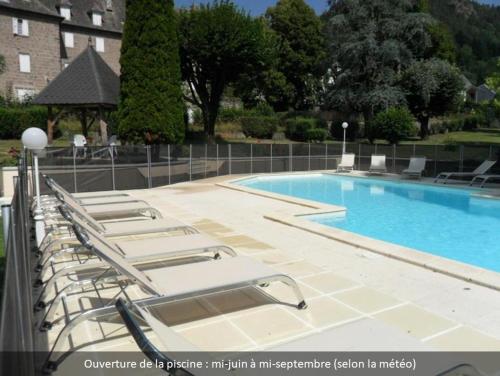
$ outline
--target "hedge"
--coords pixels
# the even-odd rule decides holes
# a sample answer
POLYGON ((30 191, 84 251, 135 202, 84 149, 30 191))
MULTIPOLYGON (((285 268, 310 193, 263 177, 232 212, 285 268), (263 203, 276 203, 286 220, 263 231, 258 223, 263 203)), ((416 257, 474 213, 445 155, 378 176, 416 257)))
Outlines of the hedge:
POLYGON ((394 107, 378 113, 373 120, 373 126, 376 137, 386 140, 392 144, 397 144, 402 140, 414 135, 416 130, 415 125, 415 119, 407 108, 398 108, 394 107))
POLYGON ((46 130, 48 113, 46 108, 37 106, 22 106, 18 107, 0 107, 0 139, 20 139, 24 130, 31 127, 37 127, 46 130))
POLYGON ((301 142, 310 141, 310 136, 315 135, 313 136, 323 138, 321 134, 325 133, 325 140, 327 136, 326 123, 320 119, 311 117, 298 117, 296 118, 289 118, 284 121, 285 125, 285 132, 287 137, 292 140, 301 142), (314 131, 319 130, 316 132, 314 131))
POLYGON ((263 139, 271 139, 278 126, 278 118, 271 116, 248 116, 240 119, 243 133, 248 137, 263 139))

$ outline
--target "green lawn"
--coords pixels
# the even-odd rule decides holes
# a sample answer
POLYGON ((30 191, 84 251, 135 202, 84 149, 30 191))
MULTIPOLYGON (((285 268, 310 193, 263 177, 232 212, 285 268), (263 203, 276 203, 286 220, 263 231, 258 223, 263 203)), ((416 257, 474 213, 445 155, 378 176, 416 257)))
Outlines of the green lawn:
POLYGON ((428 140, 405 141, 404 143, 431 144, 442 144, 453 143, 469 145, 472 144, 491 144, 500 145, 500 129, 482 129, 477 131, 473 131, 451 132, 447 134, 439 134, 430 136, 428 140))

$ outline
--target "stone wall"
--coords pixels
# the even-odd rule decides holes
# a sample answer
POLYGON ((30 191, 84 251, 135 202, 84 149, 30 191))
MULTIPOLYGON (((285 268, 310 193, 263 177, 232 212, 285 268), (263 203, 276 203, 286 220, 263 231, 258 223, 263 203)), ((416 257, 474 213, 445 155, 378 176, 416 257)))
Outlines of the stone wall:
POLYGON ((62 35, 66 32, 71 32, 74 36, 74 48, 66 48, 62 42, 61 55, 63 63, 69 63, 87 47, 89 43, 89 37, 91 37, 93 46, 96 47, 96 37, 104 38, 104 52, 99 52, 100 55, 113 70, 118 74, 120 74, 120 67, 119 63, 121 44, 121 36, 117 34, 107 33, 101 33, 93 30, 85 31, 82 29, 69 28, 62 24, 61 31, 61 41, 65 40, 62 35))
POLYGON ((0 54, 4 56, 7 70, 0 76, 0 95, 6 96, 15 95, 17 88, 32 89, 39 91, 61 71, 59 21, 54 18, 42 17, 25 13, 21 14, 14 11, 2 9, 0 15, 0 54), (23 36, 13 35, 12 17, 27 19, 29 26, 29 36, 23 36), (20 72, 19 59, 20 52, 30 54, 31 72, 27 73, 20 72))

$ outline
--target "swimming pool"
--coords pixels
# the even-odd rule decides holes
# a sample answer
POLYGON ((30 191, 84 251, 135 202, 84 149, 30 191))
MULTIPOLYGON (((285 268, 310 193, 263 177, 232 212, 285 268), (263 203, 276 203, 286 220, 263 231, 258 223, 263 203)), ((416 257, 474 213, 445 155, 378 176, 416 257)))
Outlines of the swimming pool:
POLYGON ((288 175, 250 178, 236 182, 242 186, 345 207, 348 211, 343 215, 324 215, 307 217, 314 222, 400 245, 495 271, 500 272, 500 200, 485 199, 472 196, 473 190, 460 189, 374 179, 323 174, 313 175, 288 175))

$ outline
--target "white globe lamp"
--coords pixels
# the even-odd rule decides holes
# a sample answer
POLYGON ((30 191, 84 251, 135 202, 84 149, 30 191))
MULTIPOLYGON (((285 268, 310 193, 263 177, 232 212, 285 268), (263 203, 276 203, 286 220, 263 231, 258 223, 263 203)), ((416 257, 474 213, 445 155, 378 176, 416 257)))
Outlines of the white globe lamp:
POLYGON ((349 125, 347 122, 343 122, 342 124, 343 132, 343 143, 342 154, 344 155, 346 151, 346 131, 349 125))
POLYGON ((44 150, 48 143, 48 139, 46 133, 41 129, 32 127, 25 130, 22 135, 21 139, 24 147, 32 152, 33 158, 34 169, 33 173, 34 177, 36 194, 36 208, 33 213, 35 222, 37 245, 39 246, 45 236, 45 229, 43 213, 41 206, 38 159, 38 153, 44 150))

